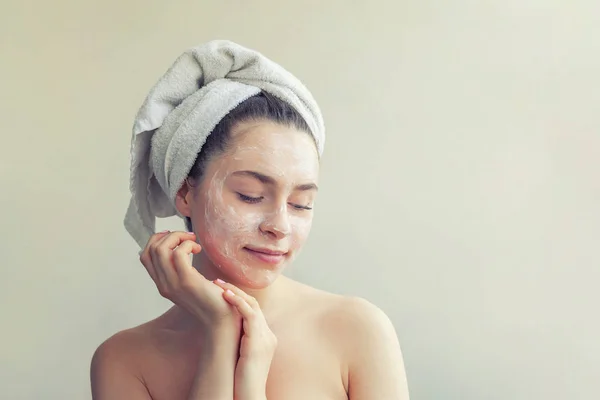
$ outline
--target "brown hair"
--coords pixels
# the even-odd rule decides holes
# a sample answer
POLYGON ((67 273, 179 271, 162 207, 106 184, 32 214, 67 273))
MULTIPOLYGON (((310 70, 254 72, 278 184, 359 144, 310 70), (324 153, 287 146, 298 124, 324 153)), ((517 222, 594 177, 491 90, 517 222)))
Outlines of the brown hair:
MULTIPOLYGON (((207 164, 214 156, 224 153, 228 149, 232 129, 238 123, 256 120, 267 120, 305 132, 311 133, 310 129, 307 123, 295 109, 285 102, 265 92, 262 92, 249 98, 241 103, 231 111, 219 122, 208 136, 197 157, 187 177, 196 182, 201 180, 207 164)), ((193 231, 192 223, 190 217, 185 217, 185 224, 188 231, 193 231)), ((187 179, 188 185, 190 179, 187 179)))

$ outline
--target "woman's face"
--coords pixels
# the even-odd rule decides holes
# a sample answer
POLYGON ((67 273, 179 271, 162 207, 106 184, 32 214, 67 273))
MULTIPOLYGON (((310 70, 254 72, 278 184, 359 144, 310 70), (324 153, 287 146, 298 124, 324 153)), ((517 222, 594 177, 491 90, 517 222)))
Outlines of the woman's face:
POLYGON ((274 281, 285 266, 296 256, 306 240, 311 227, 313 215, 312 208, 316 197, 319 163, 316 147, 309 133, 267 121, 254 121, 237 124, 232 131, 230 146, 227 152, 217 155, 209 161, 201 182, 194 188, 190 201, 189 213, 199 242, 203 248, 200 258, 219 269, 221 274, 231 281, 250 288, 266 287, 274 281))

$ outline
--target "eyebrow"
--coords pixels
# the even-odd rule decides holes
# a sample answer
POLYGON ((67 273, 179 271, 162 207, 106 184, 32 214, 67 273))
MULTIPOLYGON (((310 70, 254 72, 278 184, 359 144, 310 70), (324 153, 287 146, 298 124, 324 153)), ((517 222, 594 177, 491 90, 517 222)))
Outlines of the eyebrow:
MULTIPOLYGON (((240 171, 236 171, 231 175, 242 176, 247 176, 252 177, 256 179, 265 184, 276 186, 278 182, 274 178, 264 174, 255 171, 247 170, 240 171)), ((313 190, 318 191, 318 187, 315 183, 307 183, 298 185, 294 187, 294 190, 298 190, 303 191, 313 190)))

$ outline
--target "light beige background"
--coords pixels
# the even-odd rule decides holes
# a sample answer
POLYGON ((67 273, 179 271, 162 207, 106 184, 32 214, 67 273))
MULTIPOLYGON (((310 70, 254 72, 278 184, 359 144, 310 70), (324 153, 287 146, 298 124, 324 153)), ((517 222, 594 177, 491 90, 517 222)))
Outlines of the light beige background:
MULTIPOLYGON (((137 249, 121 225, 128 200, 129 141, 132 119, 150 87, 184 49, 215 38, 230 39, 264 52, 307 82, 324 110, 329 134, 322 169, 322 186, 314 229, 309 244, 290 274, 304 281, 334 292, 364 296, 385 310, 394 322, 403 346, 412 399, 519 400, 600 399, 600 292, 600 7, 596 1, 518 0, 492 1, 172 1, 4 1, 0 4, 1 70, 0 134, 2 226, 0 292, 0 399, 89 399, 89 360, 96 346, 114 332, 152 318, 169 306, 158 295, 137 258, 137 249)), ((179 220, 167 220, 158 227, 182 228, 179 220)))

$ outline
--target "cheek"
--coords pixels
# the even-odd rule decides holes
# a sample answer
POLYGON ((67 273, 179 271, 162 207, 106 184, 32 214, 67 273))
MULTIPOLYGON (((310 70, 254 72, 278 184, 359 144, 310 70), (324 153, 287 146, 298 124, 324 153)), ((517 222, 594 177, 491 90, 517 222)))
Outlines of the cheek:
POLYGON ((247 215, 239 214, 235 209, 222 204, 207 208, 205 216, 207 231, 210 236, 221 238, 230 238, 235 237, 252 232, 257 230, 260 222, 258 215, 246 214, 247 215))
POLYGON ((203 239, 206 253, 213 263, 219 267, 227 269, 230 273, 239 274, 240 251, 242 247, 248 244, 258 228, 259 222, 257 216, 249 215, 241 215, 232 208, 222 203, 210 204, 209 202, 205 214, 205 230, 203 239))
POLYGON ((207 237, 210 241, 219 246, 227 253, 231 252, 233 248, 247 241, 248 237, 258 231, 261 220, 261 216, 254 213, 242 212, 231 205, 233 199, 224 199, 222 193, 222 187, 218 186, 210 189, 204 217, 207 237))
POLYGON ((312 215, 310 218, 302 217, 293 218, 291 222, 292 226, 292 238, 291 236, 293 246, 297 248, 302 247, 308 236, 310 232, 312 225, 312 215))

